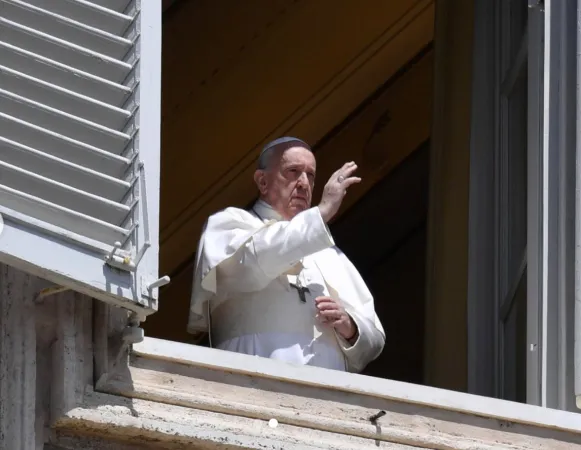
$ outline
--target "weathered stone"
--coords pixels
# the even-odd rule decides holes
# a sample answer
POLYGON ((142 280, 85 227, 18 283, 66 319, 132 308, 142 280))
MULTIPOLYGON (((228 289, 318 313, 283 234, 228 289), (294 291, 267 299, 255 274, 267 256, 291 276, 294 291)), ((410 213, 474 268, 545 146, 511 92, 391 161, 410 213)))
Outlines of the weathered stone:
POLYGON ((24 273, 0 264, 0 450, 29 450, 35 448, 36 374, 36 338, 34 304, 35 287, 39 286, 36 279, 24 273))

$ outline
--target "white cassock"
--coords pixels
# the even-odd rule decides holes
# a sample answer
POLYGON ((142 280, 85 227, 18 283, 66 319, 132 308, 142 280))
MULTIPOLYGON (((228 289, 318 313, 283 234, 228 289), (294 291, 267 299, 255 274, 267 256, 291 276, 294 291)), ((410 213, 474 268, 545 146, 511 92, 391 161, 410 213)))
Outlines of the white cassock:
POLYGON ((207 222, 198 247, 188 329, 192 333, 210 330, 211 342, 215 348, 275 359, 291 363, 358 372, 381 353, 385 342, 385 332, 375 312, 373 298, 357 270, 343 253, 336 247, 317 207, 311 208, 286 221, 265 202, 259 200, 250 211, 237 208, 228 208, 211 216, 207 222), (328 325, 320 324, 316 318, 315 297, 328 296, 338 300, 357 325, 359 334, 352 346, 328 325), (309 288, 302 300, 296 288, 297 284, 309 288))

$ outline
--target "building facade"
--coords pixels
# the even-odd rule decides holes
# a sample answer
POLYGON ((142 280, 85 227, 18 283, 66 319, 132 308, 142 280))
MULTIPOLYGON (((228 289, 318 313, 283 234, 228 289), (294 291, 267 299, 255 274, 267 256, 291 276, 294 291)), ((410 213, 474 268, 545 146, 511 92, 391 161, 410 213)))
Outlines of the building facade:
MULTIPOLYGON (((367 160, 366 176, 380 179, 419 148, 429 148, 429 199, 426 218, 425 295, 421 384, 391 380, 385 366, 407 364, 388 351, 379 366, 363 375, 284 365, 279 362, 219 351, 180 337, 168 337, 168 330, 188 314, 167 305, 188 300, 189 280, 180 281, 178 267, 187 267, 197 220, 183 220, 177 211, 187 209, 187 189, 197 188, 176 166, 204 160, 210 168, 217 161, 195 146, 199 131, 183 134, 195 118, 208 128, 195 103, 224 101, 233 107, 222 119, 226 130, 235 130, 233 110, 246 112, 226 90, 239 91, 262 66, 247 64, 296 39, 297 20, 323 20, 308 8, 322 8, 339 23, 347 23, 355 3, 331 4, 276 1, 280 18, 265 41, 239 58, 228 74, 198 85, 199 90, 215 82, 214 90, 191 96, 179 113, 181 125, 162 112, 162 94, 177 104, 188 76, 168 68, 180 61, 190 8, 216 21, 226 14, 213 2, 175 1, 164 13, 161 2, 138 0, 1 0, 0 5, 0 443, 1 449, 272 448, 444 448, 581 448, 581 365, 580 232, 579 106, 581 3, 571 0, 444 0, 356 6, 369 22, 369 38, 348 38, 343 28, 336 32, 347 42, 358 42, 359 59, 338 51, 304 73, 335 74, 313 92, 303 84, 288 99, 305 95, 299 114, 310 119, 264 129, 243 124, 249 140, 285 129, 297 130, 318 144, 317 158, 330 167, 362 141, 360 158, 367 160), (382 8, 402 20, 383 23, 375 8, 382 8), (193 147, 190 153, 175 150, 184 136, 193 147), (351 62, 340 69, 327 68, 341 58, 351 62), (400 153, 382 153, 389 143, 396 143, 400 153), (178 15, 185 28, 171 28, 178 15), (376 38, 372 27, 389 30, 376 38), (162 64, 162 18, 165 46, 162 64), (175 90, 161 82, 167 76, 175 90)), ((229 54, 222 41, 206 45, 217 50, 199 65, 229 54)), ((233 181, 241 203, 249 186, 233 181)), ((317 33, 329 35, 333 23, 321 21, 317 33)), ((258 80, 266 98, 272 87, 267 78, 258 80)), ((249 15, 272 20, 268 7, 249 15)), ((257 152, 232 158, 253 160, 257 152)))

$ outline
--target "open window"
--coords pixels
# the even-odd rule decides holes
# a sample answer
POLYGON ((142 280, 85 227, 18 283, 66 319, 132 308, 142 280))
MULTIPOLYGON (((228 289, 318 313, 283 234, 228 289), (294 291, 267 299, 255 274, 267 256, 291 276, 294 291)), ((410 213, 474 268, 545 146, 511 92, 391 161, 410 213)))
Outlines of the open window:
POLYGON ((391 342, 382 355, 367 368, 365 374, 418 383, 424 383, 425 278, 433 79, 434 52, 433 48, 434 2, 427 1, 386 4, 344 4, 330 14, 326 4, 276 1, 258 11, 246 3, 223 5, 205 2, 177 2, 165 12, 164 26, 162 183, 160 251, 161 271, 170 275, 172 282, 161 291, 160 310, 143 324, 147 336, 205 346, 207 339, 186 333, 195 252, 202 226, 209 215, 227 206, 249 207, 258 195, 253 180, 256 157, 264 143, 283 134, 296 135, 313 145, 318 164, 314 201, 318 202, 323 186, 330 175, 347 161, 356 160, 364 183, 350 190, 339 215, 330 227, 336 242, 363 275, 376 298, 375 305, 391 342), (356 37, 343 32, 355 16, 362 26, 356 37), (311 30, 306 36, 296 36, 296 26, 311 30), (391 297, 406 301, 387 301, 391 297))
POLYGON ((552 437, 581 430, 574 415, 458 393, 454 389, 569 410, 572 399, 571 339, 571 222, 566 213, 572 201, 571 116, 565 93, 572 93, 570 31, 577 28, 566 7, 521 1, 440 2, 438 15, 434 1, 356 3, 275 1, 258 10, 245 2, 175 1, 164 11, 164 60, 160 63, 160 2, 119 0, 92 2, 4 0, 0 41, 0 119, 6 125, 0 138, 0 211, 5 223, 0 239, 1 260, 107 302, 66 303, 76 316, 62 332, 55 355, 65 355, 74 346, 94 349, 96 388, 68 383, 86 367, 77 358, 58 358, 61 427, 83 420, 102 431, 120 416, 128 419, 113 432, 141 421, 152 437, 158 431, 173 436, 172 424, 180 422, 180 433, 201 433, 233 417, 245 421, 244 438, 256 431, 250 419, 277 416, 288 425, 347 434, 356 439, 395 441, 420 446, 441 422, 461 422, 464 428, 443 427, 448 448, 477 425, 494 432, 485 436, 490 446, 514 432, 490 417, 516 423, 534 435, 533 427, 551 428, 552 437), (264 142, 283 134, 294 134, 314 144, 322 181, 346 160, 359 160, 366 183, 353 190, 332 230, 338 243, 359 268, 375 296, 375 304, 388 336, 385 353, 365 370, 370 377, 303 367, 216 350, 186 333, 195 247, 206 216, 225 206, 248 206, 255 198, 252 174, 257 153, 264 142), (144 323, 147 337, 139 344, 123 331, 137 324, 121 307, 135 311, 141 320, 156 309, 156 289, 166 280, 158 278, 158 239, 161 271, 174 281, 161 290, 161 308, 144 323), (395 427, 378 427, 374 419, 387 409, 403 420, 395 427), (159 73, 163 72, 163 84, 161 172, 159 166, 159 73), (323 410, 296 414, 312 397, 323 410), (167 412, 173 419, 162 432, 154 427, 167 412), (103 404, 121 406, 119 416, 99 408, 103 404), (401 383, 392 379, 442 387, 449 391, 401 383), (99 16, 99 31, 89 25, 99 16), (554 48, 562 49, 564 58, 555 57, 554 48), (348 33, 356 22, 361 32, 348 33))
POLYGON ((174 280, 162 293, 163 307, 145 325, 148 336, 200 346, 208 344, 185 334, 195 247, 204 220, 213 212, 228 205, 246 207, 254 201, 253 164, 260 147, 274 136, 292 133, 314 144, 322 180, 346 159, 362 160, 364 178, 372 181, 349 198, 340 218, 331 227, 340 247, 356 262, 371 288, 389 339, 383 357, 369 366, 364 374, 438 386, 512 400, 569 409, 566 404, 547 401, 546 369, 548 365, 549 312, 547 271, 553 271, 546 245, 557 236, 545 208, 560 198, 554 189, 547 195, 547 174, 554 163, 547 165, 549 120, 546 105, 557 102, 547 40, 565 15, 562 9, 516 0, 493 3, 474 1, 474 26, 451 19, 450 26, 466 28, 465 35, 474 37, 469 49, 447 69, 463 73, 474 64, 469 77, 473 95, 458 107, 473 113, 462 129, 457 115, 453 132, 441 116, 431 117, 433 97, 440 103, 454 100, 454 88, 435 78, 432 70, 451 58, 443 49, 439 60, 433 49, 434 4, 427 2, 387 7, 384 15, 353 4, 330 14, 320 5, 301 6, 279 2, 255 15, 240 5, 219 13, 208 3, 176 3, 166 14, 166 44, 176 47, 165 54, 164 149, 165 190, 162 201, 161 266, 174 280), (340 21, 357 13, 366 18, 366 32, 354 37, 341 32, 340 21), (191 75, 175 69, 183 63, 183 43, 177 31, 192 28, 191 75), (306 48, 293 33, 297 22, 314 31, 306 48), (445 139, 458 140, 468 135, 471 149, 457 145, 446 148, 445 139), (210 149, 184 157, 184 148, 210 149), (245 16, 244 25, 228 28, 245 16), (207 25, 190 27, 192 19, 207 25), (402 201, 402 192, 416 197, 402 201))

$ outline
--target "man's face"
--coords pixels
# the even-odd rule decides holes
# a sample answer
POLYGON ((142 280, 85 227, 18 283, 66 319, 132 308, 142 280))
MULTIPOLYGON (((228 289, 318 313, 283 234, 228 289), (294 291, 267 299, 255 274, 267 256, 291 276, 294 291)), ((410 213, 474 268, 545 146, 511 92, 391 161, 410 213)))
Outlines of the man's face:
POLYGON ((283 152, 273 153, 268 169, 264 171, 258 170, 255 176, 262 198, 287 220, 291 219, 299 213, 310 208, 315 178, 316 164, 315 158, 312 152, 302 147, 291 147, 283 152))

